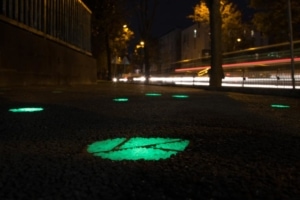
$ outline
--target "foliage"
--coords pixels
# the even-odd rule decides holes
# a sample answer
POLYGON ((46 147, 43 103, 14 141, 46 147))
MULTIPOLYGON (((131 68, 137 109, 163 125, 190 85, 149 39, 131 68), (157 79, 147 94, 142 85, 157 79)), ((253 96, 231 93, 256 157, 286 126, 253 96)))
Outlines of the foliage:
MULTIPOLYGON (((257 0, 251 0, 250 6, 256 10, 254 17, 252 21, 256 28, 269 38, 271 43, 285 42, 289 40, 288 9, 286 0, 263 0, 265 1, 257 0)), ((300 39, 300 32, 299 28, 300 18, 300 0, 291 0, 292 22, 294 29, 294 39, 300 39)))
MULTIPOLYGON (((242 15, 241 13, 234 4, 226 0, 222 0, 220 3, 220 9, 222 20, 222 30, 223 36, 222 34, 223 50, 226 51, 231 51, 236 50, 237 46, 237 38, 241 38, 243 34, 242 15)), ((209 14, 210 13, 206 2, 202 0, 200 3, 195 6, 194 10, 194 14, 189 16, 188 17, 193 19, 195 22, 199 22, 204 24, 208 24, 210 23, 209 14)))
POLYGON ((200 3, 195 6, 194 11, 194 15, 190 15, 189 18, 192 18, 194 21, 206 24, 209 24, 209 10, 205 2, 204 1, 200 1, 200 3))
POLYGON ((126 23, 126 19, 128 16, 126 9, 125 0, 86 0, 85 2, 91 9, 93 13, 92 16, 92 48, 94 57, 97 58, 98 64, 98 71, 101 75, 99 76, 111 79, 111 61, 113 57, 118 56, 122 56, 119 54, 125 54, 128 44, 129 40, 133 38, 133 32, 127 27, 123 27, 126 23))
POLYGON ((129 29, 127 25, 123 25, 123 28, 118 30, 118 31, 114 39, 110 41, 112 50, 113 50, 113 56, 127 55, 127 49, 129 41, 133 38, 134 34, 132 30, 129 29))
POLYGON ((153 41, 151 33, 152 31, 154 20, 159 4, 159 0, 148 1, 144 0, 133 0, 134 6, 138 21, 139 34, 140 34, 142 40, 144 41, 143 54, 145 66, 145 70, 146 82, 148 82, 150 75, 150 68, 151 48, 151 42, 153 41))

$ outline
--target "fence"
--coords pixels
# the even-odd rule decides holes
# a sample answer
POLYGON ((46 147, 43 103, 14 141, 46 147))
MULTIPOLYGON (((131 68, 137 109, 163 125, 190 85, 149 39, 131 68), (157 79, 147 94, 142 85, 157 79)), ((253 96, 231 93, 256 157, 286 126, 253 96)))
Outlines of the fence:
POLYGON ((87 53, 91 52, 91 12, 81 0, 1 0, 0 7, 0 19, 8 22, 28 30, 65 44, 74 48, 78 49, 87 53))

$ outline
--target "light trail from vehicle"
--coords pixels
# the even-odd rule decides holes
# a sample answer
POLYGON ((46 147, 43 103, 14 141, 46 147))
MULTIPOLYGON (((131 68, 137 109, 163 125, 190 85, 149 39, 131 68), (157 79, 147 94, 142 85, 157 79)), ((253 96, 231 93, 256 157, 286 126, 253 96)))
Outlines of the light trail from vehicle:
MULTIPOLYGON (((281 59, 275 59, 258 61, 248 62, 235 63, 223 64, 223 68, 232 68, 249 67, 254 66, 271 65, 275 65, 286 64, 290 63, 291 59, 289 58, 285 58, 281 59)), ((191 67, 187 68, 183 68, 175 69, 175 72, 195 71, 203 70, 212 66, 209 65, 205 65, 207 66, 191 67)), ((300 62, 300 58, 294 58, 295 63, 296 62, 300 62)))

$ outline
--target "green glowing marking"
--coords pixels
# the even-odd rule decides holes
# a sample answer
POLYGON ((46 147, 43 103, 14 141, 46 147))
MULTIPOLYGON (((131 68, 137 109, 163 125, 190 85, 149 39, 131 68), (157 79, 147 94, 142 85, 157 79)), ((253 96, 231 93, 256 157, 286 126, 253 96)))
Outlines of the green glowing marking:
POLYGON ((172 95, 173 98, 178 98, 182 99, 185 98, 189 98, 189 96, 188 95, 184 95, 180 94, 181 95, 172 95))
POLYGON ((15 112, 13 113, 20 112, 37 112, 42 111, 45 109, 38 107, 24 107, 22 108, 14 108, 8 110, 11 112, 15 112))
POLYGON ((127 102, 128 100, 128 98, 116 98, 114 99, 113 100, 113 101, 118 102, 127 102))
POLYGON ((180 139, 172 139, 154 138, 147 138, 135 137, 137 138, 132 138, 127 141, 122 147, 121 149, 134 148, 134 147, 145 146, 149 146, 161 144, 161 143, 164 144, 171 142, 176 142, 182 140, 180 139))
POLYGON ((271 107, 274 108, 290 108, 290 106, 288 105, 276 104, 272 104, 271 107))
POLYGON ((142 160, 140 159, 149 160, 157 160, 170 158, 171 156, 176 154, 182 151, 188 146, 189 142, 188 140, 169 138, 145 138, 138 137, 129 139, 123 138, 118 138, 95 142, 88 146, 87 151, 95 156, 98 156, 105 159, 116 160, 142 160))
POLYGON ((144 95, 149 96, 162 96, 162 94, 158 93, 147 93, 144 95))
POLYGON ((126 138, 117 138, 115 139, 110 139, 102 141, 99 141, 95 142, 88 146, 88 152, 98 152, 114 150, 112 149, 117 146, 126 140, 126 138))

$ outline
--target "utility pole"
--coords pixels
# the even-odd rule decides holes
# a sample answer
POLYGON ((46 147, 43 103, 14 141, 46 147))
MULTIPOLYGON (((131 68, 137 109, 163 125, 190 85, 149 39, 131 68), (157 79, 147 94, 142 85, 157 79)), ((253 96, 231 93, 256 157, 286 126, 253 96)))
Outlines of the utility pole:
POLYGON ((292 86, 294 90, 295 88, 295 80, 294 73, 295 69, 294 60, 294 51, 293 34, 292 18, 291 7, 291 2, 292 1, 288 0, 288 10, 289 26, 289 31, 290 47, 291 64, 291 72, 292 86))

